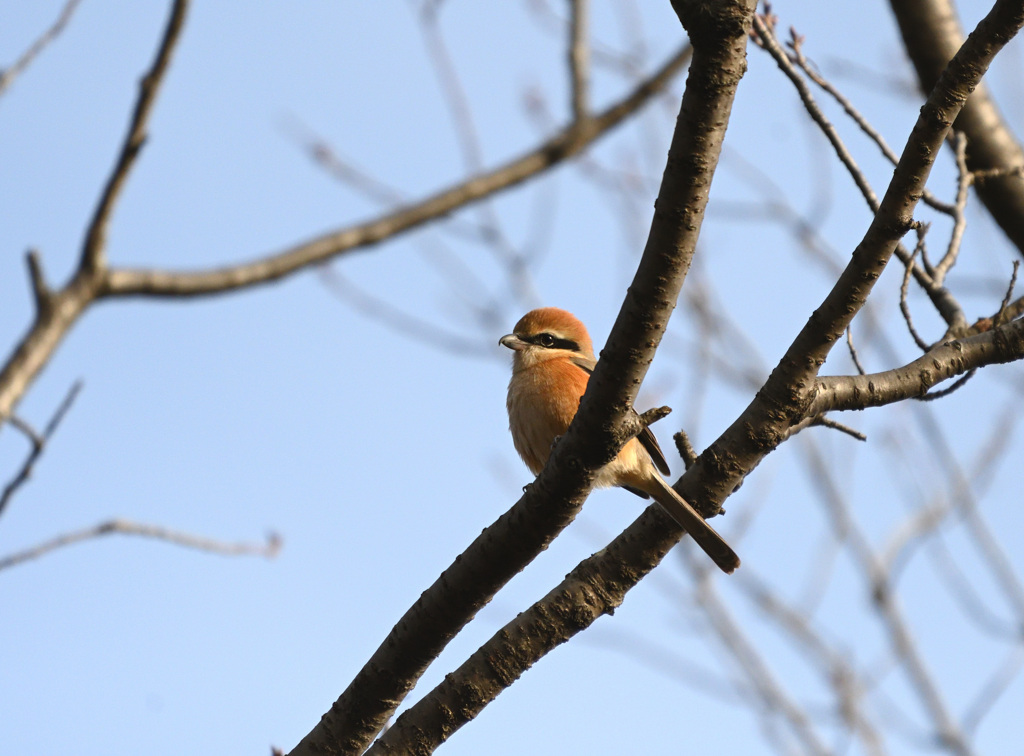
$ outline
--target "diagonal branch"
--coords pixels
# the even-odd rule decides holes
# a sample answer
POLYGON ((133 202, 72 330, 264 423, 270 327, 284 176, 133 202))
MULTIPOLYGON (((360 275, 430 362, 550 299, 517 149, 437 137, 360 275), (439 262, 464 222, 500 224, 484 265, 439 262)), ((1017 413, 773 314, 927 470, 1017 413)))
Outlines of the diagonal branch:
MULTIPOLYGON (((971 172, 992 170, 1005 172, 990 180, 976 184, 977 194, 1009 239, 1024 253, 1024 175, 1020 172, 1024 162, 1024 149, 1013 133, 986 87, 982 85, 975 90, 955 120, 955 129, 965 134, 968 140, 967 165, 971 172)), ((963 33, 952 0, 890 0, 908 54, 916 69, 922 89, 926 91, 934 86, 947 63, 963 43, 963 33)))
POLYGON ((149 116, 167 70, 172 52, 179 40, 189 0, 175 0, 153 66, 142 81, 134 115, 116 164, 102 194, 86 235, 78 268, 67 285, 58 291, 50 291, 46 285, 38 255, 29 254, 28 261, 36 304, 35 319, 0 370, 0 428, 8 418, 35 377, 48 361, 64 337, 80 316, 101 294, 109 274, 104 262, 107 229, 116 202, 142 145, 149 116))
POLYGON ((88 273, 80 271, 65 288, 51 294, 46 311, 37 311, 35 320, 0 371, 0 423, 4 422, 81 314, 97 299, 107 297, 145 296, 156 297, 186 297, 216 294, 250 286, 270 283, 303 269, 351 251, 376 244, 528 180, 577 155, 651 101, 684 68, 691 54, 688 44, 683 46, 654 72, 613 105, 582 122, 574 122, 527 153, 495 169, 470 178, 415 203, 360 224, 336 231, 251 262, 205 271, 183 272, 102 268, 88 273))
MULTIPOLYGON (((82 387, 81 381, 76 381, 72 386, 41 434, 24 425, 20 427, 29 439, 32 448, 18 472, 8 483, 0 495, 0 514, 2 514, 11 499, 18 489, 28 481, 38 460, 42 455, 47 444, 55 432, 76 398, 82 387)), ((17 418, 11 417, 11 424, 18 423, 17 418)))
POLYGON ((187 272, 124 269, 111 271, 104 295, 109 296, 198 296, 216 294, 247 286, 269 283, 302 269, 354 250, 379 243, 521 183, 560 163, 578 155, 648 102, 667 85, 689 60, 690 48, 686 45, 622 99, 598 114, 581 122, 573 122, 555 135, 524 154, 498 167, 467 179, 424 199, 367 222, 341 229, 249 263, 207 271, 187 272))
MULTIPOLYGON (((690 33, 694 55, 645 251, 572 426, 555 448, 550 462, 529 492, 563 484, 613 457, 621 443, 621 431, 638 387, 664 331, 692 259, 737 85, 745 69, 746 30, 754 3, 719 3, 713 16, 682 2, 677 9, 690 33)), ((565 590, 564 584, 547 596, 551 602, 522 614, 511 632, 502 631, 435 690, 404 713, 367 753, 428 753, 473 717, 540 657, 618 605, 622 594, 593 587, 586 579, 565 590)), ((630 544, 644 550, 646 568, 614 580, 634 583, 649 571, 681 537, 682 530, 652 506, 643 517, 663 537, 630 544)), ((305 741, 294 753, 313 752, 305 741)), ((563 506, 553 495, 544 506, 563 506)))
POLYGON ((81 0, 67 0, 58 17, 50 27, 9 67, 0 71, 0 97, 4 94, 16 78, 22 74, 25 70, 46 47, 63 31, 81 0))
POLYGON ((786 427, 804 419, 815 396, 816 376, 833 346, 842 336, 864 304, 904 234, 913 226, 913 214, 935 159, 961 107, 981 79, 997 52, 1014 36, 1024 22, 1024 3, 1019 0, 998 0, 947 67, 920 112, 889 185, 864 236, 835 285, 799 333, 763 387, 736 421, 704 453, 687 475, 698 493, 693 497, 711 511, 735 489, 746 475, 786 437, 786 427))
POLYGON ((169 66, 172 54, 181 35, 190 0, 175 0, 157 55, 150 69, 140 82, 140 90, 131 122, 115 166, 108 180, 95 211, 86 235, 79 267, 84 270, 94 270, 104 266, 107 232, 114 208, 146 139, 146 130, 156 99, 169 66))
MULTIPOLYGON (((834 151, 861 193, 871 212, 878 215, 879 201, 865 174, 859 168, 831 122, 826 118, 794 64, 775 37, 774 30, 768 19, 755 17, 754 28, 764 49, 770 53, 781 69, 794 85, 809 115, 818 126, 832 146, 834 151)), ((901 243, 896 243, 895 253, 931 300, 939 314, 950 329, 957 330, 966 327, 966 319, 961 308, 949 291, 942 286, 943 281, 941 277, 932 278, 924 268, 913 265, 913 255, 906 250, 901 243)), ((928 198, 927 188, 922 185, 922 197, 928 198)), ((898 165, 898 160, 894 160, 894 165, 898 165)))

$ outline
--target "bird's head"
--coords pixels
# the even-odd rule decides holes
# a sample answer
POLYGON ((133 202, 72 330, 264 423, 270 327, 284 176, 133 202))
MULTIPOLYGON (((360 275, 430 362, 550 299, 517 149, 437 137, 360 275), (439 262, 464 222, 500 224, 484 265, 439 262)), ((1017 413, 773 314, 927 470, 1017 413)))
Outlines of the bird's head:
POLYGON ((531 310, 519 320, 512 333, 501 338, 498 343, 514 351, 514 367, 525 368, 550 359, 571 359, 575 362, 585 362, 592 366, 595 358, 591 341, 584 324, 570 313, 559 308, 548 307, 531 310))

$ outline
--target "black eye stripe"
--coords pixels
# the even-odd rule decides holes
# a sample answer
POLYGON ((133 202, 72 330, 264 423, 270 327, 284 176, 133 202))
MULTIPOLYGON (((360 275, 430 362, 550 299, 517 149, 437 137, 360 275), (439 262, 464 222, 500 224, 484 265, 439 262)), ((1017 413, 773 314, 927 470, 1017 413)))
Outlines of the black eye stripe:
POLYGON ((535 335, 519 337, 524 341, 544 348, 564 350, 579 352, 580 348, 578 344, 572 340, 559 337, 547 332, 543 332, 535 335))

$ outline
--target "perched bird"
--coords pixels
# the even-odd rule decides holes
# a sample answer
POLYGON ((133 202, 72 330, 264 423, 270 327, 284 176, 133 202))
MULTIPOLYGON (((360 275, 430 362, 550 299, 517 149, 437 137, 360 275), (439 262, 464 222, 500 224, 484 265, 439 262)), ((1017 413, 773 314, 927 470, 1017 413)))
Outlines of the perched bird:
MULTIPOLYGON (((507 406, 514 446, 532 473, 538 475, 547 462, 554 441, 566 432, 577 410, 596 362, 591 341, 584 325, 572 314, 562 309, 547 307, 530 311, 519 320, 512 333, 501 338, 498 343, 514 351, 512 378, 508 389, 507 406)), ((667 462, 652 432, 646 427, 637 437, 628 441, 615 458, 597 473, 595 487, 622 487, 644 498, 652 497, 697 543, 724 572, 731 573, 740 565, 740 559, 721 536, 682 498, 667 484, 658 471, 669 474, 667 462)))

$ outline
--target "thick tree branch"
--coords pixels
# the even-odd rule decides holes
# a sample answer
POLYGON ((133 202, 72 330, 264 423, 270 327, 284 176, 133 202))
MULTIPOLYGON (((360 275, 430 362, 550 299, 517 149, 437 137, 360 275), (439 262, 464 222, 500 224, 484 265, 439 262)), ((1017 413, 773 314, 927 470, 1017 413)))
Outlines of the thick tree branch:
MULTIPOLYGON (((617 453, 635 394, 667 324, 692 259, 735 92, 745 68, 746 32, 754 2, 717 4, 712 11, 703 11, 681 2, 677 8, 689 32, 695 51, 644 255, 571 428, 559 442, 548 465, 531 489, 545 489, 590 472, 617 453)), ((401 716, 368 753, 428 753, 470 719, 540 657, 618 605, 624 592, 606 591, 586 579, 564 591, 564 584, 547 596, 550 601, 520 616, 513 629, 505 629, 435 690, 401 716)), ((631 542, 631 546, 643 550, 646 569, 614 577, 614 583, 634 583, 647 573, 682 536, 681 530, 654 506, 643 516, 663 537, 631 542)), ((553 496, 545 506, 562 506, 553 496)))
MULTIPOLYGON (((975 185, 978 194, 994 219, 1024 255, 1024 175, 1019 171, 1024 164, 1024 151, 985 86, 979 85, 955 120, 954 128, 968 138, 967 165, 972 172, 979 171, 1017 169, 975 185)), ((890 0, 908 54, 915 67, 922 89, 927 92, 932 89, 946 65, 963 43, 963 34, 952 0, 890 0)))

